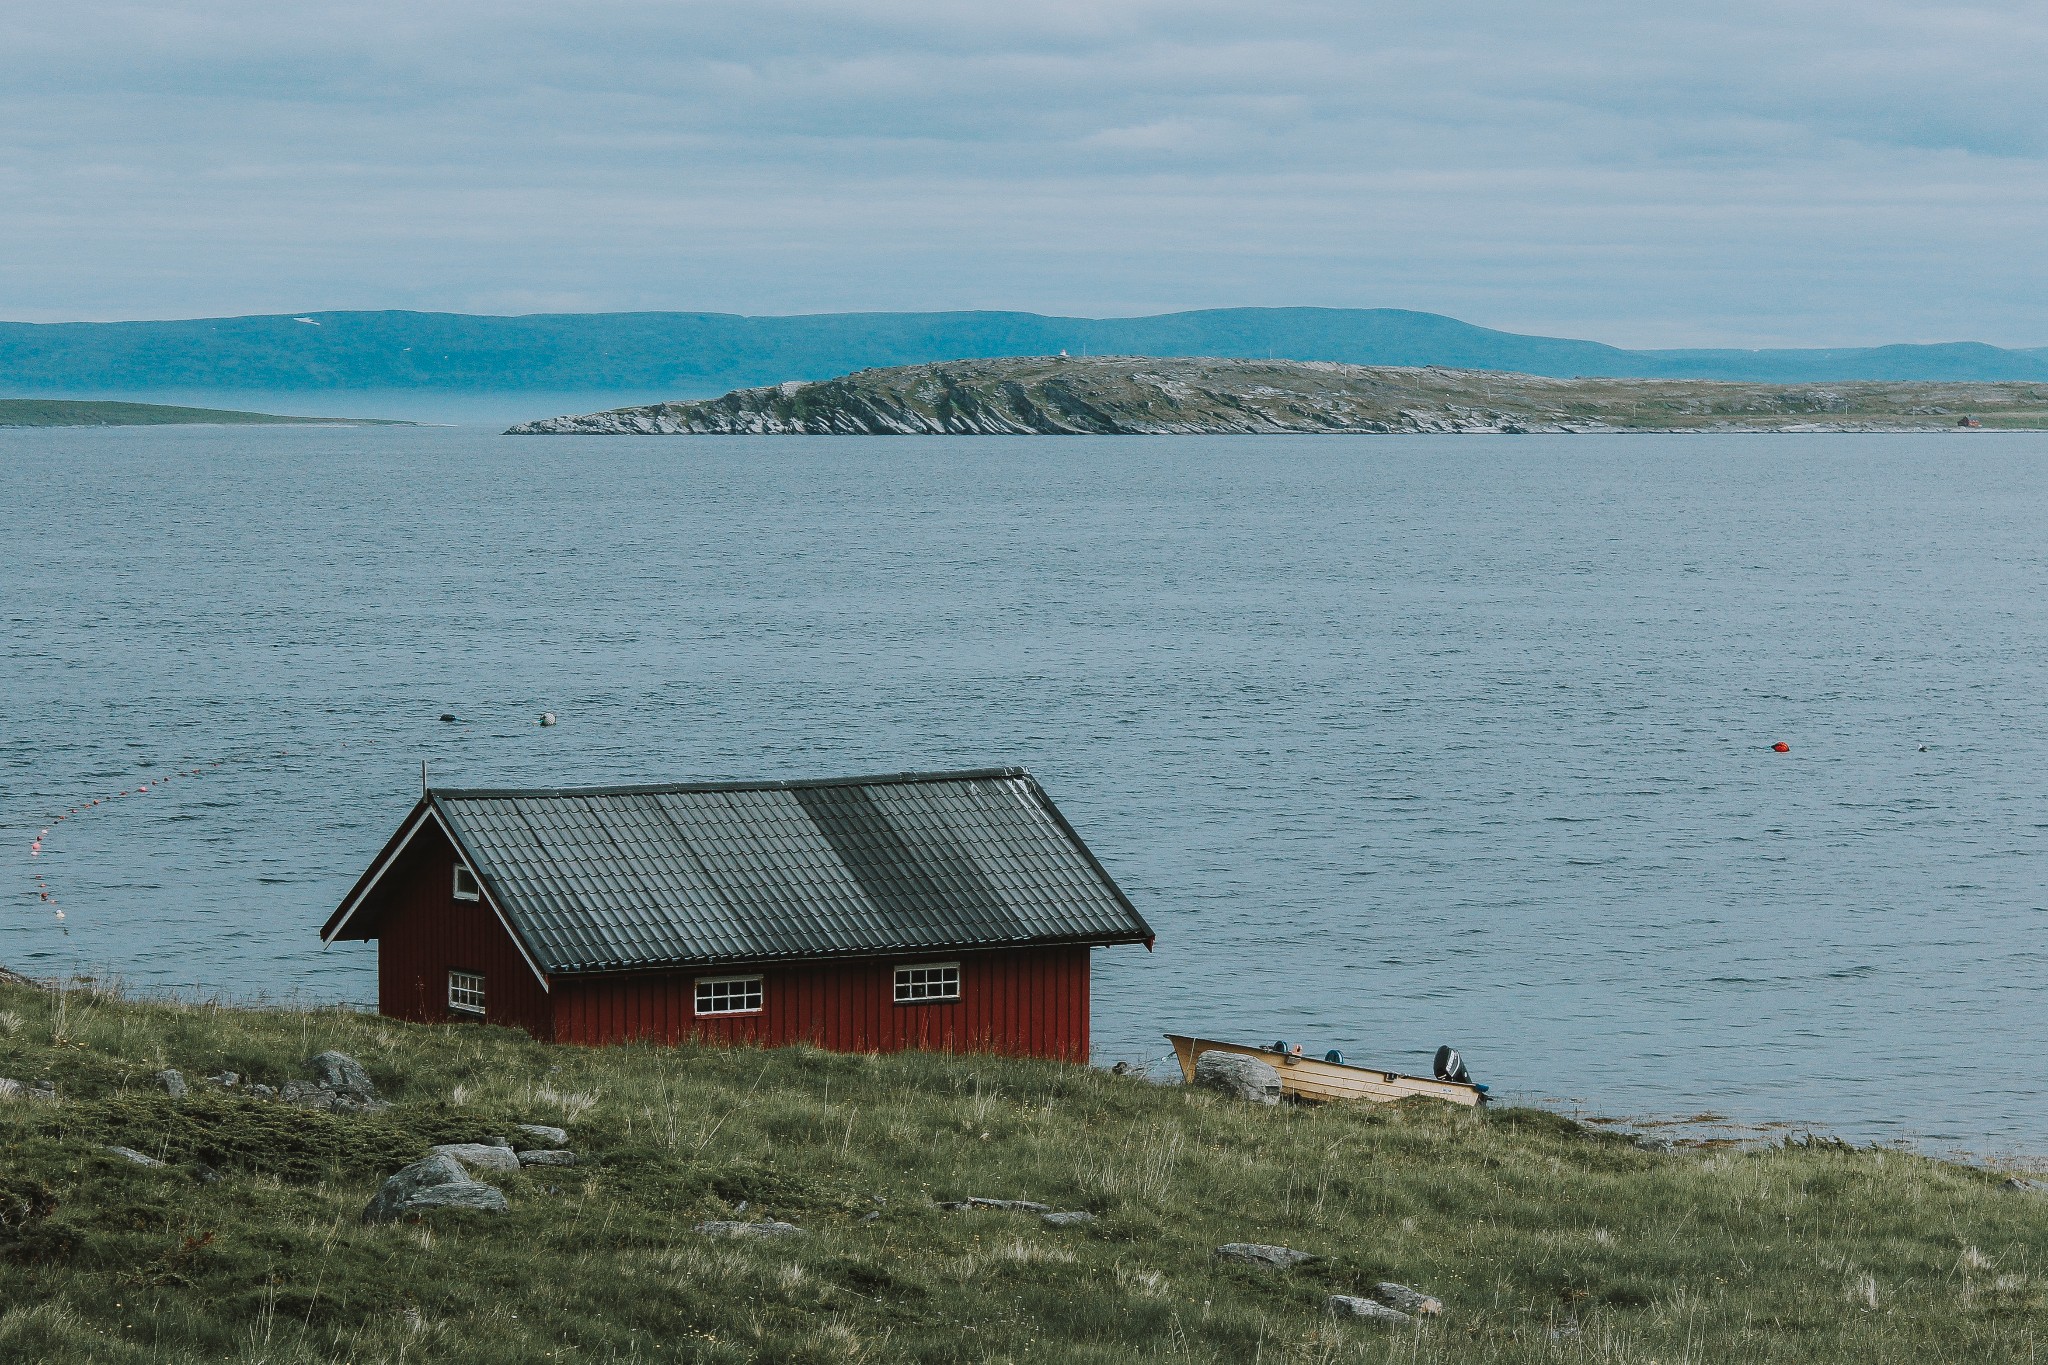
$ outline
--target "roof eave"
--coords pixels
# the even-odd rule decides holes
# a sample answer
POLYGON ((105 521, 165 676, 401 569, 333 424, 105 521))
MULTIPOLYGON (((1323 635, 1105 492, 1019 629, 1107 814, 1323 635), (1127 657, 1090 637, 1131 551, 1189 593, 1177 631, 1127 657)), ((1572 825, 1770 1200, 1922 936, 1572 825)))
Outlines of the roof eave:
POLYGON ((1148 927, 1142 932, 1130 931, 984 943, 914 944, 845 951, 735 954, 669 959, 651 962, 617 962, 556 966, 550 970, 558 978, 720 969, 743 965, 771 966, 877 960, 954 953, 964 954, 1082 946, 1153 946, 1154 936, 1148 927))
MULTIPOLYGON (((321 928, 320 935, 324 946, 344 936, 341 931, 361 908, 370 893, 410 842, 428 805, 424 795, 407 814, 321 928)), ((345 937, 365 940, 371 935, 359 933, 345 937)))

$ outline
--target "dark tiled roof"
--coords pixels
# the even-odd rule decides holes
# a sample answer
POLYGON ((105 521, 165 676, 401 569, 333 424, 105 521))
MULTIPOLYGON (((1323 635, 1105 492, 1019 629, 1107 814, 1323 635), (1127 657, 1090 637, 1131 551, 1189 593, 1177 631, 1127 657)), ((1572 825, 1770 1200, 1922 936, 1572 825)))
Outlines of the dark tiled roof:
POLYGON ((553 972, 1049 943, 1147 941, 1152 932, 1027 772, 1008 770, 811 782, 719 784, 553 791, 434 790, 428 798, 544 971, 553 972))

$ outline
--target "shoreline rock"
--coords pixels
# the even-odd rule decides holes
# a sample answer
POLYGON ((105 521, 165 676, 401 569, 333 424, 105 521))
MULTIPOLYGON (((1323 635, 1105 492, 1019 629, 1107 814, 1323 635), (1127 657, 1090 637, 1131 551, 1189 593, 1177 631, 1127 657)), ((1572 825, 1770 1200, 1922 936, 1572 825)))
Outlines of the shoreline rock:
POLYGON ((1245 1102, 1276 1106, 1282 1098, 1282 1082, 1277 1068, 1255 1057, 1209 1049, 1198 1055, 1194 1066, 1193 1084, 1245 1102))

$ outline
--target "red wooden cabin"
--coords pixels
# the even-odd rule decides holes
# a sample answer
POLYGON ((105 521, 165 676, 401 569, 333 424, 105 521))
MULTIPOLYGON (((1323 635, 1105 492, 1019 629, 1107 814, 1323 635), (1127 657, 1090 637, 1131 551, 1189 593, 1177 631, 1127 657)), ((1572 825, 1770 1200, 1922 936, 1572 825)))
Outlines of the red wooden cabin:
POLYGON ((522 1027, 543 1039, 597 1044, 632 1039, 814 1044, 842 1051, 977 1050, 1078 1061, 1088 1059, 1090 952, 1095 947, 1153 941, 1150 928, 1027 771, 1006 769, 806 782, 733 783, 567 790, 428 790, 322 929, 323 941, 377 939, 381 1013, 417 1021, 469 1019, 522 1027))

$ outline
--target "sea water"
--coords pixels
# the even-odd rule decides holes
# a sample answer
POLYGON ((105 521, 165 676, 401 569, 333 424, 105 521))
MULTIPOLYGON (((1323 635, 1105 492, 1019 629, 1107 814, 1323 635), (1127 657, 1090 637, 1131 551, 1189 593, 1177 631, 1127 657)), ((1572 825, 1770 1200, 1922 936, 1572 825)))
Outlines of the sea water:
POLYGON ((1304 1046, 1408 1070, 1451 1041, 1498 1093, 1594 1114, 1771 1120, 1983 1154, 2048 1154, 2048 892, 2048 596, 2048 438, 2026 435, 1179 438, 512 438, 461 428, 190 429, 0 432, 9 536, 0 586, 0 963, 33 973, 113 973, 135 988, 357 1005, 374 1000, 373 946, 319 947, 316 930, 416 797, 422 759, 440 784, 507 785, 801 777, 1018 764, 1033 770, 1158 931, 1158 946, 1096 953, 1093 1030, 1098 1061, 1159 1059, 1167 1030, 1304 1046))

